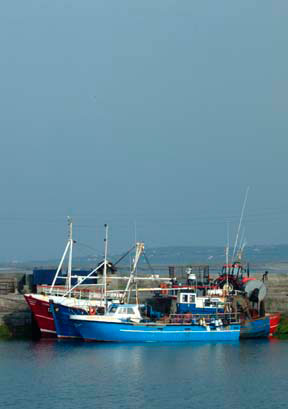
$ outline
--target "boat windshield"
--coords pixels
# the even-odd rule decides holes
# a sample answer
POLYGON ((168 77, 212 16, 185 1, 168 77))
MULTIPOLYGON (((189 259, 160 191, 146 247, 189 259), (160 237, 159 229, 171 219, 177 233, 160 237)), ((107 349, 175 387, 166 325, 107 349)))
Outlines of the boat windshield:
POLYGON ((135 312, 133 308, 129 307, 118 307, 117 314, 134 315, 135 315, 135 312))
POLYGON ((113 304, 109 307, 108 312, 109 313, 114 314, 116 312, 118 305, 113 304))
POLYGON ((116 317, 123 317, 140 318, 140 315, 141 317, 139 310, 137 305, 137 307, 133 305, 123 304, 111 304, 107 312, 109 316, 110 315, 114 315, 116 317))

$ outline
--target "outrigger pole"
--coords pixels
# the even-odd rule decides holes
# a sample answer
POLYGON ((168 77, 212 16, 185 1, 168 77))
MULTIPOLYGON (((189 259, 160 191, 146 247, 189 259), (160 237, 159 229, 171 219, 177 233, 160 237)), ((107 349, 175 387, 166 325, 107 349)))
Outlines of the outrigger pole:
POLYGON ((144 243, 138 242, 140 243, 136 243, 136 251, 134 260, 130 275, 130 276, 125 289, 125 292, 128 292, 128 301, 129 303, 130 295, 130 285, 133 280, 134 280, 136 268, 140 257, 142 253, 144 250, 144 243))
POLYGON ((239 248, 237 256, 238 260, 241 261, 244 249, 247 243, 245 237, 245 228, 243 228, 242 236, 240 244, 239 243, 239 248))
POLYGON ((233 253, 232 260, 233 262, 235 255, 236 249, 238 242, 239 235, 241 227, 242 221, 247 200, 250 187, 249 185, 246 190, 246 192, 244 202, 242 208, 240 219, 238 227, 238 229, 235 241, 233 253))
MULTIPOLYGON (((104 266, 104 262, 102 262, 99 266, 90 272, 85 278, 85 280, 90 277, 97 271, 102 267, 104 266)), ((81 284, 82 283, 77 283, 77 284, 73 286, 70 290, 63 294, 62 298, 65 297, 81 284)))
POLYGON ((229 273, 229 240, 230 242, 229 233, 229 222, 227 222, 227 237, 226 254, 226 281, 227 289, 230 287, 228 287, 229 285, 228 275, 229 273))

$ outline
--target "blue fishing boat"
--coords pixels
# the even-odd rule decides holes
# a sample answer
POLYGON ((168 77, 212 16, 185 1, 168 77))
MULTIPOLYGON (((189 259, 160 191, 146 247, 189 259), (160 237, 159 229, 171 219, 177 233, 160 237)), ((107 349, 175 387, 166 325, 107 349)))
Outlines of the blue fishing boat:
POLYGON ((49 307, 53 317, 57 336, 59 338, 82 338, 76 327, 72 323, 70 319, 70 315, 87 315, 87 311, 83 306, 83 308, 67 306, 60 303, 54 303, 53 300, 50 300, 49 307))
POLYGON ((242 339, 253 338, 259 338, 268 337, 270 332, 270 317, 268 316, 263 316, 265 317, 261 317, 243 321, 241 324, 240 331, 240 338, 242 339))
POLYGON ((172 342, 213 341, 235 341, 239 340, 240 332, 240 324, 235 315, 231 314, 215 314, 211 315, 191 314, 173 314, 163 320, 155 321, 146 318, 138 304, 127 304, 113 305, 112 303, 107 313, 102 316, 92 315, 71 315, 70 318, 73 322, 76 330, 80 333, 83 339, 89 341, 124 342, 172 342))
MULTIPOLYGON (((214 295, 208 294, 204 296, 197 295, 197 291, 190 290, 186 291, 180 290, 177 295, 176 310, 178 314, 200 314, 207 315, 224 313, 225 304, 232 311, 240 316, 240 338, 257 338, 268 337, 270 332, 270 315, 265 315, 265 311, 261 311, 264 305, 262 302, 266 294, 266 289, 262 282, 256 280, 246 282, 245 287, 246 291, 242 293, 238 291, 236 296, 232 294, 228 297, 215 296, 221 293, 217 290, 213 290, 214 295), (253 304, 253 299, 256 291, 257 295, 253 304)), ((161 315, 157 315, 157 311, 152 310, 151 315, 155 317, 160 317, 161 315)))
POLYGON ((241 327, 240 330, 240 338, 259 338, 268 337, 270 332, 270 316, 265 314, 265 306, 264 301, 267 291, 263 282, 258 280, 252 280, 245 283, 244 288, 244 293, 233 296, 232 302, 233 310, 238 312, 240 316, 241 327))
MULTIPOLYGON (((81 338, 80 332, 78 332, 70 318, 71 315, 87 315, 104 314, 105 308, 102 301, 92 301, 86 300, 86 303, 81 305, 75 306, 77 305, 70 306, 60 302, 55 302, 52 300, 50 300, 49 305, 49 309, 53 317, 56 333, 58 338, 81 338)), ((111 304, 111 300, 107 301, 108 306, 111 304)), ((112 301, 115 302, 115 300, 112 301)))
MULTIPOLYGON (((262 302, 265 293, 263 285, 264 284, 256 280, 254 280, 245 285, 246 291, 248 294, 252 293, 251 288, 254 290, 260 288, 257 294, 256 303, 253 304, 245 294, 238 293, 238 295, 230 295, 230 304, 233 311, 239 315, 240 319, 240 338, 259 338, 268 337, 270 332, 270 316, 265 314, 265 312, 261 312, 259 298, 262 302)), ((224 312, 224 305, 223 298, 209 297, 208 296, 200 297, 195 294, 187 292, 182 292, 178 294, 177 313, 208 314, 218 313, 224 312)))
MULTIPOLYGON (((104 305, 97 306, 93 300, 93 304, 87 300, 86 305, 82 303, 82 305, 66 305, 60 302, 55 302, 50 299, 50 311, 53 317, 56 331, 58 338, 82 338, 79 332, 75 327, 74 323, 69 317, 73 315, 87 315, 104 314, 104 305)), ((177 304, 177 314, 184 314, 188 313, 209 315, 219 313, 224 313, 223 302, 220 298, 210 297, 198 297, 196 293, 192 292, 182 292, 178 294, 179 301, 177 304)), ((159 308, 163 303, 168 302, 170 310, 173 297, 167 297, 160 298, 154 297, 151 299, 156 301, 153 306, 147 302, 146 306, 149 318, 157 319, 162 318, 165 314, 161 313, 161 308, 159 308)), ((106 302, 109 307, 114 300, 114 304, 113 308, 115 308, 115 300, 109 299, 107 298, 106 302)))

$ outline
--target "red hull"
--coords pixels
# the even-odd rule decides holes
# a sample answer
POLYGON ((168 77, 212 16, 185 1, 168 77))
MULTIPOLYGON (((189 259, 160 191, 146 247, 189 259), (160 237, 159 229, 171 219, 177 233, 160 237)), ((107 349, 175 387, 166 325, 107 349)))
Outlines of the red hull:
POLYGON ((36 295, 30 294, 24 296, 33 314, 37 324, 41 332, 41 335, 45 337, 57 337, 56 333, 53 317, 49 309, 49 302, 47 296, 47 301, 43 299, 43 296, 38 296, 36 295))
POLYGON ((280 322, 281 314, 279 313, 276 313, 272 314, 268 314, 270 319, 270 331, 269 336, 273 336, 273 335, 276 331, 278 327, 280 322))

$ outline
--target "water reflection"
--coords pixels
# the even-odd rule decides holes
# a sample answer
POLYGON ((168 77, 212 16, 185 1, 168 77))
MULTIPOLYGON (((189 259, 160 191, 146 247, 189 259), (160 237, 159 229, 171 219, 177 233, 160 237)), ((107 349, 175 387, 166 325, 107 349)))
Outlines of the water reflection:
POLYGON ((21 409, 37 409, 47 408, 47 401, 53 409, 72 409, 96 407, 135 409, 155 409, 160 407, 172 408, 176 406, 191 407, 199 409, 205 406, 224 409, 249 407, 253 400, 253 408, 269 409, 267 403, 280 396, 283 402, 288 398, 285 381, 288 363, 288 342, 252 341, 229 343, 154 344, 111 344, 40 340, 36 342, 24 342, 0 343, 1 369, 0 380, 3 390, 0 400, 1 406, 16 407, 20 395, 22 398, 21 409))

